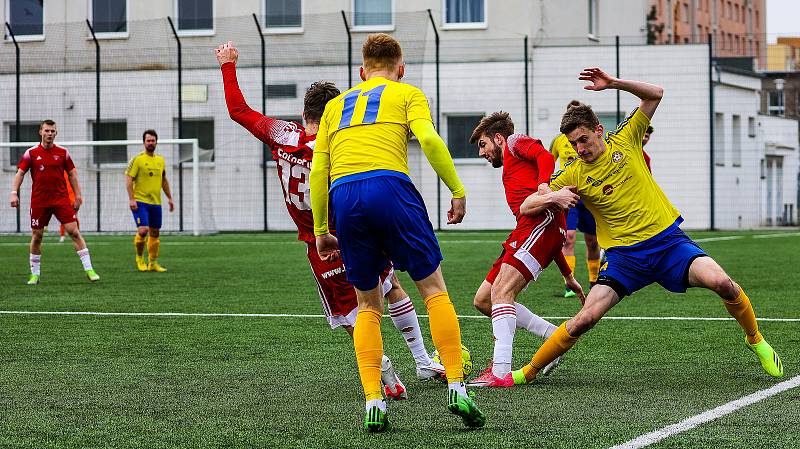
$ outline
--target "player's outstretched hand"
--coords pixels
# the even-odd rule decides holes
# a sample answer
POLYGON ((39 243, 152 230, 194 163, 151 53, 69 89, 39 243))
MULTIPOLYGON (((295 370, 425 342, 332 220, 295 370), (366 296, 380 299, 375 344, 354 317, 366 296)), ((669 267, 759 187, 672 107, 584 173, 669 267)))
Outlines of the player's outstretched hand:
POLYGON ((318 253, 321 259, 326 262, 332 262, 338 260, 340 256, 337 238, 329 233, 316 236, 316 245, 318 253))
POLYGON ((451 198, 451 207, 448 212, 448 224, 457 224, 462 222, 466 212, 466 197, 459 198, 451 198))
POLYGON ((579 75, 580 80, 591 82, 593 84, 584 86, 584 89, 588 90, 599 91, 607 89, 612 85, 614 78, 609 75, 599 68, 594 67, 592 68, 586 68, 581 71, 579 75))
POLYGON ((569 278, 565 278, 566 287, 575 292, 582 305, 585 303, 586 298, 581 285, 574 277, 573 275, 570 275, 569 278))
POLYGON ((236 63, 238 59, 238 51, 233 45, 232 40, 218 46, 215 50, 216 57, 220 66, 226 63, 231 62, 236 63))
POLYGON ((558 207, 564 210, 574 207, 579 199, 579 196, 575 192, 575 186, 566 186, 551 194, 551 198, 554 206, 558 207))
POLYGON ((11 192, 9 199, 11 208, 15 208, 19 206, 19 198, 17 193, 16 192, 11 192))

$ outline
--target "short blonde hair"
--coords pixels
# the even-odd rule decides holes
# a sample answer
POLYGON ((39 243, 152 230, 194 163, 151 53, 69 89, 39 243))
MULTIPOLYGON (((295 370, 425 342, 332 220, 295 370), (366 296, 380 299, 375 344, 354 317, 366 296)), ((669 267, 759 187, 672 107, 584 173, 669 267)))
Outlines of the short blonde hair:
POLYGON ((362 47, 363 64, 366 70, 389 70, 394 68, 402 59, 402 50, 399 42, 388 34, 380 33, 376 33, 368 36, 362 47))

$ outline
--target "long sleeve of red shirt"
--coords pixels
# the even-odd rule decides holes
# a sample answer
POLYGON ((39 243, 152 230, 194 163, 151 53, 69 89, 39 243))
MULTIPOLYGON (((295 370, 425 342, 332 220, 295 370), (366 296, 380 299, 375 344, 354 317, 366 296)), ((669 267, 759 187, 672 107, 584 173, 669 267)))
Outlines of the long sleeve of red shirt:
POLYGON ((269 145, 273 145, 274 141, 270 131, 280 122, 279 126, 283 126, 283 121, 268 117, 249 107, 244 98, 238 84, 235 63, 230 62, 223 65, 221 68, 223 79, 225 97, 226 103, 231 119, 240 124, 261 141, 269 145))

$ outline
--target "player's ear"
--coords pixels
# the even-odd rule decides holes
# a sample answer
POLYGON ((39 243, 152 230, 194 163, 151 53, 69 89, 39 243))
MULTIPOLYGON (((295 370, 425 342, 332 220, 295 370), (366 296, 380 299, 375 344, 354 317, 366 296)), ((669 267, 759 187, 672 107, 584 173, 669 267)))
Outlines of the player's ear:
POLYGON ((399 65, 398 74, 398 80, 401 80, 404 76, 405 69, 405 65, 406 64, 402 63, 399 65))
POLYGON ((495 133, 493 136, 493 140, 496 145, 501 146, 501 147, 505 145, 505 140, 501 133, 495 133))
POLYGON ((595 128, 595 132, 598 136, 602 137, 604 132, 604 128, 602 124, 598 124, 595 128))
POLYGON ((366 81, 365 70, 363 66, 361 66, 359 70, 359 75, 362 81, 366 81))

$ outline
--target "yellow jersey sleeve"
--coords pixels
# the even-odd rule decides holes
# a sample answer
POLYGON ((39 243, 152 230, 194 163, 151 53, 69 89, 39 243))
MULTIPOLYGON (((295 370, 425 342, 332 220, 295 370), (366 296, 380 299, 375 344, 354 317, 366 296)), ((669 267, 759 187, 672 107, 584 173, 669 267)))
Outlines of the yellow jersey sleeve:
MULTIPOLYGON (((637 107, 619 124, 615 130, 608 133, 605 139, 616 141, 621 141, 628 142, 632 145, 624 145, 624 149, 629 149, 636 150, 634 145, 637 141, 641 150, 641 143, 646 130, 650 123, 649 118, 637 107)), ((640 155, 643 152, 639 151, 640 155)))
POLYGON ((410 127, 411 122, 415 120, 422 119, 432 122, 432 115, 426 98, 424 94, 420 89, 409 86, 411 88, 407 90, 407 123, 410 127))
POLYGON ((135 179, 138 173, 138 166, 137 162, 138 156, 139 155, 135 156, 129 161, 125 174, 135 179))
POLYGON ((567 163, 564 167, 555 171, 551 176, 549 185, 552 190, 556 191, 566 186, 576 185, 575 178, 575 171, 573 166, 571 169, 572 163, 567 163))

